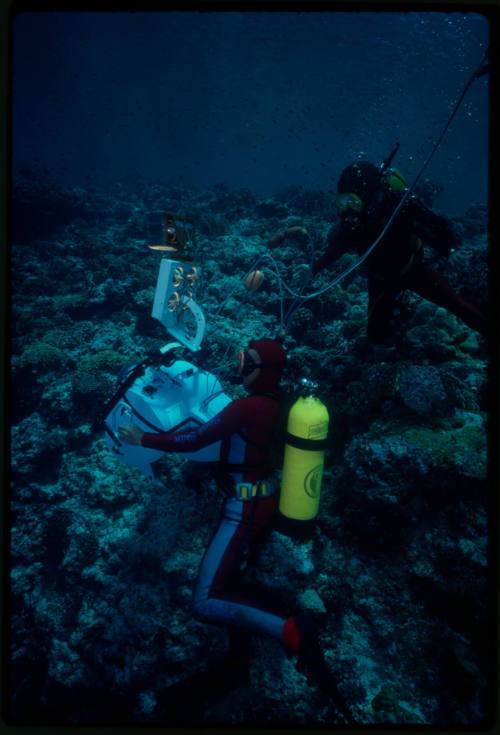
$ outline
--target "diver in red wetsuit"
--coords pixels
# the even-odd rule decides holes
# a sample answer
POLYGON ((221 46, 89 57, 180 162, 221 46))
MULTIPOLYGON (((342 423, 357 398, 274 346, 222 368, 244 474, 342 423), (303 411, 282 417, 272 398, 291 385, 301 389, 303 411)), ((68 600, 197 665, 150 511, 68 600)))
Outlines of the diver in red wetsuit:
MULTIPOLYGON (((455 314, 469 326, 483 335, 487 334, 487 319, 481 311, 461 298, 445 280, 430 269, 423 261, 423 244, 429 245, 446 258, 459 243, 451 222, 445 217, 435 213, 414 196, 409 197, 390 228, 367 259, 369 304, 367 333, 371 343, 388 344, 392 341, 391 319, 397 296, 406 289, 410 290, 455 314)), ((337 204, 341 217, 340 224, 329 233, 327 251, 312 264, 313 276, 346 251, 355 247, 361 256, 377 238, 403 196, 404 185, 393 191, 375 165, 362 161, 346 167, 339 180, 337 204)), ((391 169, 395 176, 400 176, 398 172, 391 169)))
MULTIPOLYGON (((266 459, 270 442, 278 418, 281 374, 286 362, 286 355, 280 343, 270 339, 253 340, 247 348, 239 353, 239 372, 249 396, 232 402, 206 424, 194 430, 180 433, 144 433, 136 426, 119 426, 119 440, 167 452, 193 451, 220 441, 220 458, 218 464, 226 479, 221 486, 228 496, 224 503, 220 521, 203 558, 193 597, 193 614, 200 621, 229 626, 232 650, 228 660, 230 681, 236 681, 249 655, 247 631, 264 632, 282 642, 287 650, 298 654, 298 662, 334 703, 345 719, 349 722, 349 711, 331 675, 319 642, 317 624, 308 613, 285 617, 269 609, 269 600, 263 599, 264 589, 258 597, 241 595, 237 588, 243 554, 248 549, 253 553, 271 531, 277 505, 277 488, 270 477, 266 459)), ((173 707, 192 707, 193 686, 206 691, 212 686, 218 687, 218 673, 211 671, 200 677, 170 688, 167 708, 170 713, 173 707)))
POLYGON ((299 647, 298 636, 294 621, 271 612, 259 602, 243 598, 234 592, 233 586, 238 576, 243 552, 249 548, 254 550, 270 532, 277 505, 277 488, 266 464, 268 450, 278 417, 281 373, 285 365, 286 355, 280 343, 270 339, 260 339, 250 343, 247 349, 239 353, 239 370, 243 384, 251 395, 232 402, 211 420, 197 429, 179 433, 143 433, 137 426, 119 426, 119 437, 122 441, 168 452, 190 452, 221 441, 219 467, 224 477, 223 488, 228 495, 223 508, 222 517, 203 559, 193 599, 193 613, 198 620, 264 632, 280 640, 294 650, 299 647))

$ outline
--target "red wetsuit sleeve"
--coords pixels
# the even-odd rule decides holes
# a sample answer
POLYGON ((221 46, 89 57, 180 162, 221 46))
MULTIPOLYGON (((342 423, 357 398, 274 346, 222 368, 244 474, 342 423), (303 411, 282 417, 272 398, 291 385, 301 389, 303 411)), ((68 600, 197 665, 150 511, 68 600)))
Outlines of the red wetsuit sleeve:
POLYGON ((195 451, 230 436, 245 424, 240 401, 233 401, 208 422, 195 429, 184 432, 166 433, 144 433, 141 443, 143 447, 160 450, 166 452, 190 452, 195 451))

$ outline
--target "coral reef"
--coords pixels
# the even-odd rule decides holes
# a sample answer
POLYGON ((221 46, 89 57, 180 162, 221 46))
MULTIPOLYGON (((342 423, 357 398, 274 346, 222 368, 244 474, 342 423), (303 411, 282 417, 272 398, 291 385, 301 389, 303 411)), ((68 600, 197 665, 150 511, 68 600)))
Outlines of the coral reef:
MULTIPOLYGON (((155 724, 280 726, 340 724, 337 710, 276 641, 252 635, 247 680, 231 679, 210 695, 194 688, 187 710, 174 702, 168 688, 217 665, 229 648, 228 631, 194 621, 190 612, 191 592, 203 554, 217 520, 221 498, 209 471, 172 455, 159 460, 155 484, 111 455, 101 434, 89 430, 94 418, 113 390, 119 371, 170 339, 150 314, 160 256, 146 247, 163 236, 152 228, 149 211, 182 210, 192 215, 198 234, 194 257, 204 265, 199 301, 207 316, 206 367, 211 370, 231 361, 235 348, 257 335, 275 335, 280 321, 280 288, 271 266, 263 265, 264 284, 252 294, 244 290, 244 277, 273 233, 304 222, 320 248, 333 220, 331 193, 290 186, 264 202, 245 189, 233 190, 222 184, 202 194, 158 184, 121 185, 101 194, 45 186, 25 179, 14 186, 11 262, 11 644, 9 711, 12 722, 28 724, 155 724)), ((397 349, 376 356, 366 338, 366 278, 358 271, 334 288, 297 309, 285 342, 289 357, 284 387, 291 394, 302 376, 316 380, 331 416, 330 448, 327 452, 319 515, 311 539, 298 541, 273 531, 258 562, 245 570, 246 583, 264 586, 284 615, 307 610, 319 621, 325 658, 357 725, 481 726, 489 715, 489 678, 487 516, 487 352, 484 340, 446 311, 410 293, 401 301, 396 319, 400 339, 397 349)), ((428 260, 468 299, 484 308, 487 302, 487 241, 485 208, 474 204, 458 222, 464 243, 447 261, 429 253, 428 260)), ((305 247, 288 241, 272 251, 288 284, 299 285, 298 267, 309 259, 305 247)), ((228 393, 240 394, 228 381, 231 365, 221 379, 228 393)), ((337 273, 356 259, 346 254, 335 267, 337 273)), ((317 288, 328 283, 333 269, 315 278, 317 288)))

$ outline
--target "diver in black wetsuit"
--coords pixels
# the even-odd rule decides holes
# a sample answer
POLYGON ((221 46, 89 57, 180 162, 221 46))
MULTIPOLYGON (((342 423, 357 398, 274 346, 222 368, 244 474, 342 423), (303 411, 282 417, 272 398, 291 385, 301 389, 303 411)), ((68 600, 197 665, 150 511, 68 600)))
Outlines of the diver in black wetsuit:
MULTIPOLYGON (((481 311, 458 295, 447 281, 430 269, 423 261, 423 247, 425 243, 447 258, 458 245, 459 239, 451 223, 445 216, 436 214, 415 196, 410 196, 388 231, 367 259, 369 304, 367 333, 371 343, 386 344, 392 341, 391 318, 398 295, 407 289, 412 291, 453 313, 473 329, 486 337, 488 320, 481 311)), ((349 249, 356 249, 361 256, 377 238, 402 198, 405 185, 396 169, 389 169, 386 176, 373 164, 363 161, 352 164, 343 171, 338 183, 338 195, 336 203, 341 215, 340 224, 329 233, 327 251, 312 264, 313 276, 349 249)))

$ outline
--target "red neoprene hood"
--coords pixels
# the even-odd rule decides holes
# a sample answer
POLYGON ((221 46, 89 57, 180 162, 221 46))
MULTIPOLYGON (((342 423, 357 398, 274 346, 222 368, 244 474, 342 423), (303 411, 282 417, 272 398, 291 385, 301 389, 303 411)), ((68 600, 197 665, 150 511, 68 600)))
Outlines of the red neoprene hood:
POLYGON ((274 367, 263 367, 255 380, 248 388, 252 393, 259 392, 278 392, 283 369, 286 363, 286 354, 281 344, 275 340, 264 338, 263 339, 255 340, 250 343, 249 347, 257 351, 261 359, 263 364, 272 364, 274 367))

